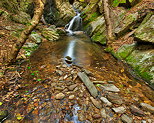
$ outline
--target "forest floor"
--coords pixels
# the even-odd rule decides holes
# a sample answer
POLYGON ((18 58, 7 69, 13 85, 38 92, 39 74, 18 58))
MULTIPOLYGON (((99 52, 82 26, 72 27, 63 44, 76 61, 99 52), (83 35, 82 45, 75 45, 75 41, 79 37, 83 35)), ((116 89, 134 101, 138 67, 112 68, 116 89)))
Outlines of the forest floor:
MULTIPOLYGON (((36 64, 32 65, 28 59, 22 60, 25 62, 19 62, 15 65, 6 66, 0 62, 1 69, 0 70, 0 122, 4 122, 8 123, 19 122, 35 123, 39 122, 48 123, 48 122, 53 123, 67 123, 83 121, 83 122, 88 123, 92 122, 93 123, 118 122, 116 123, 126 122, 130 123, 133 122, 138 123, 142 122, 153 123, 154 121, 154 109, 153 105, 154 99, 154 91, 149 88, 143 81, 134 79, 133 78, 126 69, 125 65, 113 58, 110 54, 106 54, 104 57, 109 64, 109 66, 106 62, 104 68, 98 68, 98 67, 94 69, 90 68, 89 69, 82 67, 74 65, 69 67, 60 60, 56 62, 58 65, 53 66, 49 66, 43 65, 38 68, 36 64), (91 95, 91 91, 87 87, 80 79, 79 72, 83 73, 91 80, 89 80, 92 84, 97 89, 98 93, 97 97, 95 98, 91 95)), ((5 18, 0 18, 0 38, 1 60, 6 60, 4 58, 11 50, 12 45, 16 42, 17 38, 13 35, 16 35, 15 30, 21 31, 24 26, 4 19, 5 18)), ((24 56, 23 50, 18 56, 24 56)))

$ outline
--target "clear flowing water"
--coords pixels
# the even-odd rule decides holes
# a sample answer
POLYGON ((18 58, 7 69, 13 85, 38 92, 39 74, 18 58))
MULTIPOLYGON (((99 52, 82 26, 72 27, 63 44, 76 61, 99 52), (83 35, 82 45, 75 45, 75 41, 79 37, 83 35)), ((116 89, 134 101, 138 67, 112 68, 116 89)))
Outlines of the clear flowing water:
MULTIPOLYGON (((23 79, 18 81, 22 88, 14 91, 14 94, 21 95, 14 98, 7 105, 2 108, 8 107, 12 115, 12 117, 9 116, 11 121, 18 121, 17 118, 22 118, 23 122, 27 122, 30 123, 34 122, 47 123, 62 123, 65 121, 77 123, 81 123, 79 115, 83 117, 81 118, 85 118, 84 123, 87 119, 93 122, 92 113, 96 110, 92 105, 91 101, 89 99, 88 104, 86 99, 90 97, 89 93, 85 87, 83 88, 83 83, 77 78, 76 78, 74 83, 70 75, 74 75, 77 77, 76 73, 70 74, 77 68, 65 67, 61 66, 60 70, 61 69, 64 75, 58 76, 55 71, 56 71, 58 67, 60 62, 66 63, 64 58, 68 56, 72 58, 72 65, 83 67, 83 68, 92 72, 93 77, 89 79, 95 80, 114 83, 121 91, 118 93, 126 100, 126 104, 135 103, 136 105, 136 100, 139 100, 139 102, 147 102, 153 106, 154 92, 141 80, 137 80, 132 77, 130 73, 129 68, 119 61, 113 57, 108 53, 104 52, 103 47, 92 42, 89 37, 84 34, 80 35, 72 36, 62 36, 58 41, 52 42, 45 42, 41 43, 38 49, 30 56, 30 60, 26 67, 26 68, 30 68, 25 71, 22 77, 23 79), (70 92, 66 89, 70 86, 69 84, 71 81, 71 85, 76 83, 79 87, 77 91, 70 91, 70 92), (62 92, 66 94, 66 97, 62 100, 55 100, 55 94, 62 92), (75 96, 73 100, 68 99, 69 94, 71 92, 75 96), (84 108, 86 106, 89 108, 84 108), (79 91, 83 90, 83 92, 79 91), (67 95, 67 91, 69 92, 67 95)), ((13 86, 12 89, 17 88, 13 86)), ((102 91, 98 88, 97 88, 100 92, 102 91)), ((2 93, 6 93, 5 91, 2 93)), ((11 89, 11 87, 8 88, 11 89)))

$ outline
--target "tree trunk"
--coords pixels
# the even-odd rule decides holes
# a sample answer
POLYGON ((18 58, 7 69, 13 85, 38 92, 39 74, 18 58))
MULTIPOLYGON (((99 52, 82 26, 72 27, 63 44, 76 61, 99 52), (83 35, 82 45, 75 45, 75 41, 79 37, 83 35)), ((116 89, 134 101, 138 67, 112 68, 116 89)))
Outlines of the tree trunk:
POLYGON ((111 16, 111 12, 110 7, 109 0, 103 0, 104 15, 106 25, 107 35, 107 46, 110 46, 114 40, 113 28, 112 24, 113 26, 111 16))
POLYGON ((18 54, 20 51, 20 50, 25 43, 28 38, 29 35, 35 27, 36 27, 40 20, 41 19, 44 7, 44 2, 41 0, 34 0, 35 6, 34 15, 30 23, 31 24, 27 26, 22 32, 19 38, 12 48, 12 52, 9 57, 8 63, 12 63, 15 62, 16 58, 17 58, 18 54))

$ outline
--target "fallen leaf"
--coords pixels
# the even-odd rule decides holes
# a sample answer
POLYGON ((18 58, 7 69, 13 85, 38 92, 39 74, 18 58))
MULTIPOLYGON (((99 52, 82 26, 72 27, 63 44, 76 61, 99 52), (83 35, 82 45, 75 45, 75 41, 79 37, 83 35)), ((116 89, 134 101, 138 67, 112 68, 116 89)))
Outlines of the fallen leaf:
POLYGON ((24 119, 22 118, 24 117, 20 115, 22 114, 17 114, 16 117, 18 120, 24 119))

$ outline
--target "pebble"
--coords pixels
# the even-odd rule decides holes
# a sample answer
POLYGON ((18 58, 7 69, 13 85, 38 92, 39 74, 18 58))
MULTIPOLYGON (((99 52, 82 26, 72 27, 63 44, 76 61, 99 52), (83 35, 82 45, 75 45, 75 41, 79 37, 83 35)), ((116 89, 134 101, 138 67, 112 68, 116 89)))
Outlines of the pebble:
POLYGON ((115 85, 111 84, 105 84, 102 86, 100 87, 103 87, 104 90, 114 92, 119 92, 120 91, 115 85))
POLYGON ((123 104, 123 101, 121 97, 117 94, 113 93, 109 93, 107 96, 107 99, 111 102, 115 104, 119 104, 119 105, 123 104))
POLYGON ((65 64, 63 64, 62 67, 65 68, 68 66, 65 64))
POLYGON ((144 120, 142 120, 141 123, 146 123, 146 121, 144 120))
POLYGON ((126 112, 126 110, 122 105, 121 107, 113 108, 112 108, 114 112, 122 114, 122 113, 126 112))
POLYGON ((74 95, 70 95, 69 98, 70 100, 74 99, 75 96, 74 95))
POLYGON ((101 109, 102 107, 102 103, 101 102, 97 100, 92 97, 90 97, 91 100, 93 104, 96 108, 101 109))
POLYGON ((103 107, 100 111, 102 118, 106 118, 107 116, 106 112, 104 108, 103 107))
POLYGON ((98 114, 94 114, 92 117, 95 119, 97 119, 101 118, 101 115, 98 114))
POLYGON ((145 115, 144 112, 137 107, 133 105, 130 106, 130 112, 131 110, 132 114, 139 116, 144 116, 145 115))
POLYGON ((108 106, 111 106, 112 104, 113 103, 109 102, 107 98, 103 97, 101 97, 100 100, 108 106))
POLYGON ((64 75, 63 74, 63 72, 59 70, 56 70, 56 73, 60 76, 64 75))
POLYGON ((146 110, 152 113, 154 113, 154 107, 146 103, 140 103, 140 104, 144 110, 146 110))
POLYGON ((66 96, 62 93, 60 93, 56 95, 55 98, 55 99, 60 100, 58 99, 62 99, 66 96))
POLYGON ((77 84, 73 84, 75 85, 71 85, 67 88, 71 91, 73 91, 77 86, 77 84))
POLYGON ((133 123, 133 119, 125 114, 124 113, 121 117, 121 120, 125 123, 133 123))

